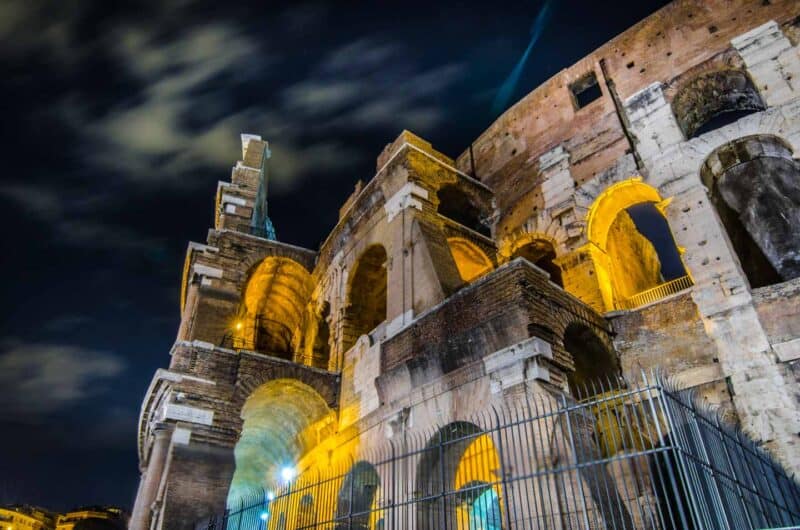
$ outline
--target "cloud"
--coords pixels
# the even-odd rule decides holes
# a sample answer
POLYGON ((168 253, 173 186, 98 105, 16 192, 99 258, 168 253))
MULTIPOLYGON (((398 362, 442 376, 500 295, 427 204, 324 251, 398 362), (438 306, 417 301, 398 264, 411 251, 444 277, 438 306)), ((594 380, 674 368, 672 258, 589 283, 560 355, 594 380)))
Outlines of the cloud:
POLYGON ((124 362, 116 355, 66 345, 13 343, 7 344, 4 352, 0 353, 0 416, 6 419, 32 419, 61 411, 89 397, 102 392, 109 381, 122 373, 125 367, 124 362))
POLYGON ((104 222, 96 217, 96 209, 113 198, 106 193, 98 193, 88 196, 84 194, 72 195, 52 186, 12 184, 0 187, 0 195, 17 203, 50 229, 53 242, 57 244, 88 249, 110 249, 118 251, 146 252, 151 255, 155 255, 163 251, 166 242, 163 238, 147 237, 127 227, 104 222))

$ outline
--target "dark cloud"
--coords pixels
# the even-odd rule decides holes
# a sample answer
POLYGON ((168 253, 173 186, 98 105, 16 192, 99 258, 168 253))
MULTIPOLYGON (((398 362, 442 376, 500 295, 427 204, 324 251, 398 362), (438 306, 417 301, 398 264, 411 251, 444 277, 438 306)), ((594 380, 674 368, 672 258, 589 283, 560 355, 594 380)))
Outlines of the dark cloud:
POLYGON ((124 361, 116 355, 66 345, 13 342, 5 346, 0 354, 0 419, 19 419, 36 420, 44 416, 64 410, 90 397, 103 393, 109 381, 121 374, 125 367, 124 361))

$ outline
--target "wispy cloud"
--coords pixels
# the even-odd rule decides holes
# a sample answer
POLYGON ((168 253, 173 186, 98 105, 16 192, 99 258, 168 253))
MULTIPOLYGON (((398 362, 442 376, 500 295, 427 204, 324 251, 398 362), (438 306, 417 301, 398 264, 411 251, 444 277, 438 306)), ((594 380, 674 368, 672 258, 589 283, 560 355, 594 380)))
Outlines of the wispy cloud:
POLYGON ((101 392, 109 381, 123 372, 126 364, 116 355, 64 345, 50 344, 6 343, 4 350, 0 355, 0 417, 8 419, 32 419, 61 411, 85 399, 101 392))

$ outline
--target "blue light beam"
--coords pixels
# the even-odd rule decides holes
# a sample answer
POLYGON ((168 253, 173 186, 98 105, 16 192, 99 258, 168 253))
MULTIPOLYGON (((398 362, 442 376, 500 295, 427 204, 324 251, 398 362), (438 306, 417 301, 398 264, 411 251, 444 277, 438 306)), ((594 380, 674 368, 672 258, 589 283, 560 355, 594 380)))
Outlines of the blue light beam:
POLYGON ((550 0, 548 0, 540 10, 531 28, 531 39, 526 49, 514 68, 498 90, 492 104, 492 111, 494 115, 498 114, 505 109, 517 86, 524 67, 533 48, 543 32, 544 28, 550 17, 550 0))

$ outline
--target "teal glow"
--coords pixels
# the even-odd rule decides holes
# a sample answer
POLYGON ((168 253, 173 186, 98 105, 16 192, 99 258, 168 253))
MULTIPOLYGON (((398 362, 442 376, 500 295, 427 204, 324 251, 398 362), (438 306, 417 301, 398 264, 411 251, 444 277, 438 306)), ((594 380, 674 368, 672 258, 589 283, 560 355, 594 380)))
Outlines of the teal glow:
POLYGON ((488 488, 471 503, 469 511, 469 530, 502 530, 499 497, 493 488, 488 488))

